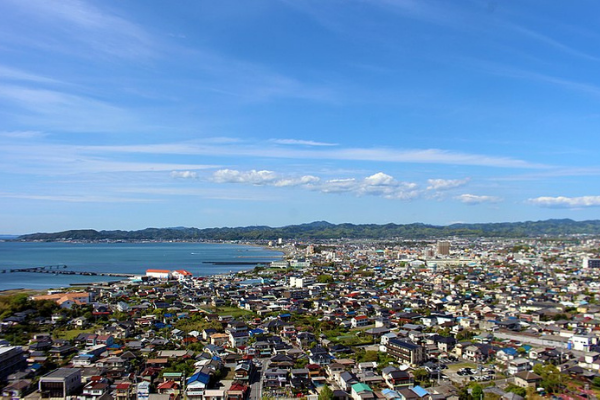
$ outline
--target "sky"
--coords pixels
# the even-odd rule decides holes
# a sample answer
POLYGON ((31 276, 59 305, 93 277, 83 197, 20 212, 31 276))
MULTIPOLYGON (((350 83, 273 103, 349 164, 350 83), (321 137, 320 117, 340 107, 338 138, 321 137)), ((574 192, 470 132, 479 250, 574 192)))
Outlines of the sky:
POLYGON ((89 1, 3 0, 0 4, 0 234, 19 234, 73 229, 134 230, 149 227, 227 227, 258 225, 281 226, 324 220, 333 223, 420 223, 446 225, 458 222, 506 222, 570 218, 578 221, 600 218, 600 2, 583 0, 576 5, 560 1, 300 0, 267 0, 89 1))

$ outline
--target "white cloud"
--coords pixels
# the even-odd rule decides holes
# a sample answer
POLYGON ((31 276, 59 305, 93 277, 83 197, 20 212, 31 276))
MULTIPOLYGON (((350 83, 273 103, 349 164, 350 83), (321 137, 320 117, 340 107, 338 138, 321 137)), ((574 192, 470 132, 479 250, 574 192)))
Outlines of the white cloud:
POLYGON ((273 186, 280 187, 301 186, 310 185, 319 181, 320 178, 308 175, 298 177, 288 176, 284 176, 272 171, 263 170, 259 171, 255 170, 245 171, 226 169, 215 171, 212 177, 212 181, 219 183, 231 183, 250 184, 260 186, 273 186))
POLYGON ((294 145, 317 146, 337 146, 337 144, 335 143, 330 143, 313 141, 309 140, 287 139, 271 139, 270 141, 274 143, 288 145, 294 145))
POLYGON ((390 186, 395 184, 394 178, 391 176, 381 172, 380 172, 365 178, 365 183, 369 185, 378 186, 390 186))
POLYGON ((325 181, 319 188, 319 191, 326 193, 336 193, 349 192, 354 191, 358 184, 356 179, 352 178, 345 179, 334 179, 325 181))
POLYGON ((275 186, 283 187, 288 186, 308 186, 316 183, 320 181, 320 178, 309 175, 305 175, 307 176, 302 176, 298 178, 282 178, 275 182, 275 186))
POLYGON ((493 196, 478 195, 468 194, 463 194, 456 197, 456 199, 466 204, 473 204, 492 203, 496 203, 502 201, 501 197, 493 196))
POLYGON ((197 172, 189 171, 172 171, 171 173, 171 177, 175 178, 188 179, 196 179, 199 177, 198 176, 197 172))
POLYGON ((240 183, 258 185, 265 185, 273 182, 277 179, 277 175, 275 172, 264 170, 259 171, 253 170, 244 172, 235 170, 225 169, 214 172, 213 176, 213 180, 218 183, 240 183))
POLYGON ((447 190, 460 187, 466 185, 470 180, 470 178, 466 178, 464 179, 456 179, 452 180, 440 179, 428 179, 429 186, 426 188, 429 190, 447 190))
POLYGON ((317 176, 307 175, 298 177, 294 176, 287 176, 271 171, 241 171, 226 169, 214 172, 212 181, 219 183, 231 183, 250 184, 260 186, 289 187, 301 187, 306 189, 323 193, 347 193, 359 196, 369 195, 393 199, 411 199, 416 197, 420 194, 415 183, 397 181, 391 176, 380 172, 362 179, 350 178, 323 180, 317 176))
POLYGON ((600 196, 593 196, 571 197, 557 196, 559 197, 539 197, 530 199, 527 201, 531 204, 543 207, 554 208, 575 208, 600 207, 600 196))

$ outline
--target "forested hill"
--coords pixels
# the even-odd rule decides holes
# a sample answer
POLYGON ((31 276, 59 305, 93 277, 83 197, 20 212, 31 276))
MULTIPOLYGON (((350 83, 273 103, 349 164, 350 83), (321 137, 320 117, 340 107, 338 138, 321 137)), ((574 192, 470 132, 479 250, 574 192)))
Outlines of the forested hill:
POLYGON ((302 240, 313 239, 386 239, 397 238, 414 239, 437 238, 452 236, 467 237, 532 237, 549 236, 553 237, 578 234, 600 235, 600 220, 582 221, 575 221, 568 219, 555 220, 501 223, 455 224, 447 226, 437 226, 418 223, 401 225, 395 224, 378 225, 374 224, 332 224, 324 221, 280 227, 256 226, 228 228, 149 228, 137 231, 119 231, 73 230, 54 233, 38 233, 19 236, 18 240, 33 241, 82 240, 86 241, 115 240, 131 241, 152 240, 164 241, 173 240, 194 241, 207 240, 273 240, 278 238, 302 240))

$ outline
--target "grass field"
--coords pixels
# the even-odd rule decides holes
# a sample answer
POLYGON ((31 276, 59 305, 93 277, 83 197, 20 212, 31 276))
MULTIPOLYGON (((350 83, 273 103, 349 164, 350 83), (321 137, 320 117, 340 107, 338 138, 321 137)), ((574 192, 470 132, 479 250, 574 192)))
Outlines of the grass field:
POLYGON ((230 315, 235 318, 245 316, 250 316, 255 315, 250 311, 245 310, 235 307, 218 307, 216 311, 215 311, 219 316, 226 315, 230 315))
POLYGON ((87 329, 72 329, 65 331, 55 331, 54 334, 57 338, 69 340, 71 340, 78 336, 79 334, 84 333, 92 333, 96 330, 94 328, 91 328, 87 329))

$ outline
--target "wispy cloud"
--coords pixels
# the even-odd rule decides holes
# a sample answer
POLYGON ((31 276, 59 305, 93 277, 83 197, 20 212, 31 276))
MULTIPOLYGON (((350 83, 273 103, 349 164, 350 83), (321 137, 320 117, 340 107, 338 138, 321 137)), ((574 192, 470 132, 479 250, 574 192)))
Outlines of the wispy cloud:
POLYGON ((337 146, 337 144, 335 143, 328 143, 308 140, 290 139, 271 139, 270 141, 277 144, 290 145, 316 146, 337 146))
POLYGON ((27 19, 29 23, 38 25, 36 30, 24 33, 29 36, 18 38, 10 37, 12 45, 15 42, 33 47, 75 55, 82 57, 115 56, 120 58, 135 59, 150 57, 154 54, 153 44, 157 41, 138 25, 121 16, 101 8, 91 3, 78 0, 66 0, 55 3, 38 0, 24 2, 16 0, 7 0, 12 12, 22 19, 27 19), (41 40, 43 35, 62 40, 41 40))
POLYGON ((112 152, 133 153, 205 155, 237 157, 241 156, 252 157, 264 157, 284 159, 319 159, 357 161, 371 161, 382 162, 482 166, 500 168, 544 169, 550 166, 507 157, 464 153, 438 149, 404 149, 382 148, 347 148, 307 149, 294 147, 284 148, 277 146, 269 146, 265 143, 257 143, 253 145, 234 145, 220 146, 190 142, 184 143, 170 143, 143 145, 119 146, 90 146, 80 149, 95 153, 108 153, 112 152))
POLYGON ((9 67, 8 66, 0 65, 0 79, 4 80, 32 82, 46 84, 63 84, 60 81, 42 76, 35 74, 30 73, 22 70, 9 67))
POLYGON ((565 44, 556 39, 527 28, 510 23, 504 23, 503 26, 511 30, 524 36, 535 40, 559 51, 566 54, 588 60, 600 61, 600 58, 565 44))
POLYGON ((429 190, 435 190, 439 191, 452 189, 464 186, 470 181, 470 178, 463 179, 429 179, 428 182, 429 186, 426 188, 429 190))
POLYGON ((466 194, 461 195, 454 197, 459 201, 463 203, 472 205, 486 203, 497 203, 502 201, 501 197, 493 196, 480 195, 466 194))
POLYGON ((264 65, 226 56, 207 49, 195 49, 191 51, 183 51, 190 61, 198 65, 198 76, 205 76, 210 77, 210 85, 205 84, 205 78, 197 82, 196 89, 220 94, 239 102, 252 103, 260 103, 282 98, 304 100, 334 104, 338 104, 341 98, 333 88, 331 84, 324 84, 303 79, 275 70, 264 65))
MULTIPOLYGON (((196 164, 190 163, 139 161, 139 159, 124 160, 120 158, 110 157, 110 154, 91 153, 87 150, 82 150, 80 146, 72 145, 45 145, 37 143, 3 143, 0 147, 0 164, 5 172, 13 172, 33 174, 45 176, 126 172, 135 172, 139 173, 148 172, 194 171, 219 168, 219 164, 196 164)), ((5 142, 12 138, 6 138, 5 142)))
POLYGON ((4 132, 0 132, 0 137, 14 139, 21 139, 25 140, 32 139, 38 139, 47 136, 46 132, 36 131, 6 131, 4 132))
POLYGON ((542 197, 532 198, 528 200, 528 203, 541 207, 554 208, 577 208, 600 207, 600 196, 591 196, 571 197, 559 196, 557 197, 542 197))
POLYGON ((86 132, 109 131, 120 129, 124 126, 133 126, 137 118, 126 110, 104 101, 50 89, 44 89, 5 84, 0 86, 0 104, 4 103, 6 108, 10 107, 15 109, 14 116, 19 122, 38 125, 42 124, 47 128, 61 129, 67 131, 81 131, 86 132))
POLYGON ((600 96, 600 87, 592 83, 579 81, 573 79, 560 77, 535 71, 531 71, 523 68, 517 68, 511 65, 506 65, 493 62, 462 58, 464 64, 474 69, 484 72, 500 76, 548 84, 560 87, 570 91, 583 93, 595 96, 600 96))
POLYGON ((34 200, 58 202, 77 203, 148 203, 156 201, 145 198, 130 198, 114 196, 81 195, 42 195, 38 194, 34 195, 28 194, 15 194, 0 192, 0 198, 13 198, 27 200, 34 200))

